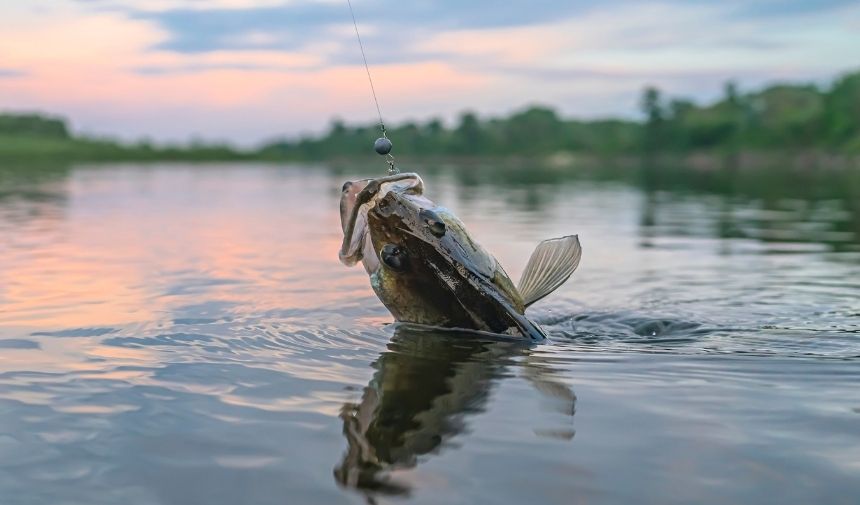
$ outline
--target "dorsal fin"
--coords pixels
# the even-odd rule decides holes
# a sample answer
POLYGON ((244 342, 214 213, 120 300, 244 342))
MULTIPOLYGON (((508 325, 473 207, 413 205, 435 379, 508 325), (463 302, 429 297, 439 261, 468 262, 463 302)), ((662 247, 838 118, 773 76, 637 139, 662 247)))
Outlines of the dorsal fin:
POLYGON ((526 307, 546 296, 563 284, 576 269, 580 261, 582 251, 577 234, 543 241, 536 247, 529 260, 522 275, 518 288, 526 307))

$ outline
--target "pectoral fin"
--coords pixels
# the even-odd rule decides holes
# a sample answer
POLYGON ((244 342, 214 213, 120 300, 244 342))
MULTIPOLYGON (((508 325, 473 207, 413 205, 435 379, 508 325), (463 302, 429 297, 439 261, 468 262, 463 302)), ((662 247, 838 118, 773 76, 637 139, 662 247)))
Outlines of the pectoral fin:
POLYGON ((546 240, 540 243, 530 257, 520 281, 518 288, 526 307, 543 298, 559 287, 568 279, 578 266, 582 252, 578 237, 574 235, 559 238, 546 240))

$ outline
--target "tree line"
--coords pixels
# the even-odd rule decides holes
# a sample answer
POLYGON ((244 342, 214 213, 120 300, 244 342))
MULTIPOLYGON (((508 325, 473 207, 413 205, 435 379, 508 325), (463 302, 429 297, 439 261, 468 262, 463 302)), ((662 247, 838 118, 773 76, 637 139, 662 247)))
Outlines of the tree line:
POLYGON ((208 161, 257 159, 262 155, 260 150, 239 150, 224 144, 194 142, 189 145, 156 145, 148 141, 125 143, 109 138, 98 138, 74 135, 63 118, 35 113, 0 113, 0 161, 30 162, 53 161, 151 161, 163 160, 208 161))
MULTIPOLYGON (((667 97, 658 88, 648 86, 644 89, 640 101, 643 120, 606 119, 594 120, 564 119, 550 106, 533 106, 504 117, 482 118, 470 111, 461 114, 455 124, 448 128, 439 118, 423 122, 406 122, 388 130, 388 136, 394 140, 397 153, 407 153, 411 156, 505 156, 549 154, 560 152, 587 153, 601 155, 707 150, 711 151, 813 149, 846 153, 860 153, 860 71, 842 76, 824 88, 811 84, 781 84, 743 93, 734 82, 725 83, 723 97, 709 104, 699 105, 688 99, 667 97)), ((290 158, 318 159, 367 155, 370 141, 379 135, 378 124, 350 126, 336 119, 324 135, 275 142, 265 147, 267 151, 290 158)))

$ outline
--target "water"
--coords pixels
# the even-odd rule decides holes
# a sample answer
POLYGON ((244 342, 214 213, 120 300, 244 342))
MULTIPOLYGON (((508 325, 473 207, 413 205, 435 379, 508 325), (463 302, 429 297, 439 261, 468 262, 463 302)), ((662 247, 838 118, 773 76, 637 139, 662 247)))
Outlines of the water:
POLYGON ((538 240, 578 232, 585 248, 581 267, 570 283, 535 307, 532 316, 546 327, 553 341, 533 348, 389 325, 390 317, 372 293, 362 268, 346 269, 336 261, 341 236, 336 208, 341 183, 366 172, 328 167, 117 165, 0 169, 0 504, 95 504, 472 503, 714 503, 855 504, 860 493, 860 195, 856 178, 825 175, 811 182, 791 177, 638 174, 605 181, 548 170, 423 169, 430 197, 456 211, 486 248, 495 253, 515 280, 538 240))

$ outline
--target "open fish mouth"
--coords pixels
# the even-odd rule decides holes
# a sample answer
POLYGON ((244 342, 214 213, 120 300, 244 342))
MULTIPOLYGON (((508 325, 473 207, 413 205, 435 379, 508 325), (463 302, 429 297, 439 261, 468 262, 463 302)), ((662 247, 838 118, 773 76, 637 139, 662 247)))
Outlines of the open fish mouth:
POLYGON ((340 205, 343 240, 339 255, 340 261, 348 266, 352 266, 367 257, 367 249, 370 247, 368 237, 369 232, 367 214, 388 192, 393 191, 419 196, 423 194, 424 186, 423 180, 416 173, 403 173, 376 179, 367 179, 356 181, 349 181, 343 185, 340 205))

